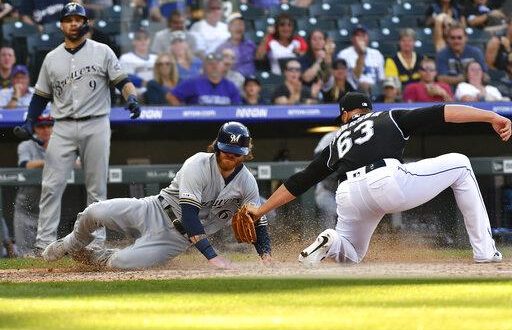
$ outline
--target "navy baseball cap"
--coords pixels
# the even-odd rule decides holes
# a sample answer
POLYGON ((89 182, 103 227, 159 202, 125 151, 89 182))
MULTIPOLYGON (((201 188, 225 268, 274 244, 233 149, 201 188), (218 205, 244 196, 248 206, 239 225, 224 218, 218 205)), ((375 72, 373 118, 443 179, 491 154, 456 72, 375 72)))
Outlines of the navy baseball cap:
POLYGON ((253 75, 251 75, 246 77, 245 76, 244 86, 245 86, 250 82, 254 82, 260 86, 261 86, 261 83, 257 77, 253 75))
POLYGON ((367 33, 368 31, 368 30, 365 26, 361 24, 358 24, 354 26, 351 33, 352 36, 356 34, 358 32, 362 32, 367 33))
POLYGON ((365 109, 372 110, 372 103, 370 99, 366 94, 358 92, 348 92, 341 98, 339 103, 340 115, 344 111, 350 111, 356 109, 365 109))
POLYGON ((13 77, 17 74, 21 73, 28 76, 29 74, 29 72, 27 66, 23 65, 17 65, 13 67, 11 71, 11 76, 13 77))

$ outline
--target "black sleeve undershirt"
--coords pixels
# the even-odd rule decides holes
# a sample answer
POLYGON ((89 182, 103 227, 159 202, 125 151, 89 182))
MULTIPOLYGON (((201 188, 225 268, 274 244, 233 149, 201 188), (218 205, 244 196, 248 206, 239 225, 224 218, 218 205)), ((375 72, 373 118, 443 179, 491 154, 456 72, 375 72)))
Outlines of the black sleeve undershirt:
POLYGON ((423 129, 427 127, 441 127, 445 125, 444 114, 444 104, 436 105, 435 106, 420 108, 413 110, 394 110, 390 113, 403 133, 405 137, 408 137, 419 129, 423 129))
POLYGON ((298 196, 305 192, 314 185, 321 181, 335 171, 326 166, 329 158, 330 152, 328 145, 316 158, 303 170, 293 175, 284 182, 284 185, 290 193, 294 196, 298 196))

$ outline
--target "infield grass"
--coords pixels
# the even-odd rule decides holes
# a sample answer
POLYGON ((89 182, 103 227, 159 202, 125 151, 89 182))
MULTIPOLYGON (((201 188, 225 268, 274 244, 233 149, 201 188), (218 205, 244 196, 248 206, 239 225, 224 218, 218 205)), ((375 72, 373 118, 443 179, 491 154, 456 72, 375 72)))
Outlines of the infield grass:
POLYGON ((475 280, 455 279, 401 279, 397 280, 353 279, 317 279, 297 278, 283 279, 261 278, 214 278, 208 279, 153 280, 145 281, 22 283, 0 283, 0 329, 280 329, 501 329, 512 329, 512 280, 482 279, 475 280))

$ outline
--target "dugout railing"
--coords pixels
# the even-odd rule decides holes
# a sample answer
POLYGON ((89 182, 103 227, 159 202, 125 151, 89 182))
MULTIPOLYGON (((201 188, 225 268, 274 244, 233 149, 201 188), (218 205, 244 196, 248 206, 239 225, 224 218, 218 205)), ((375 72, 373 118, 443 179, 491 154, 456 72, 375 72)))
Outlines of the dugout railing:
MULTIPOLYGON (((483 182, 486 186, 485 195, 492 198, 485 198, 488 209, 493 217, 492 224, 497 227, 511 227, 512 201, 506 198, 512 189, 507 184, 507 176, 512 175, 512 157, 483 157, 481 158, 471 158, 472 165, 477 176, 488 178, 483 182)), ((158 193, 161 187, 169 183, 174 177, 181 165, 176 163, 167 165, 143 165, 117 166, 113 165, 109 167, 109 184, 123 184, 128 185, 137 184, 142 185, 146 196, 158 193)), ((304 161, 291 161, 289 162, 250 162, 246 164, 260 184, 275 188, 278 182, 303 169, 308 162, 304 161)), ((16 187, 26 185, 40 185, 42 171, 16 168, 2 168, 0 172, 0 217, 4 217, 4 205, 3 190, 8 187, 16 187)), ((313 188, 299 199, 300 212, 302 216, 314 217, 315 211, 313 188)), ((85 182, 82 170, 75 168, 68 179, 68 184, 81 185, 85 182)), ((394 222, 401 220, 395 218, 394 222)), ((271 189, 267 189, 270 194, 271 189)))

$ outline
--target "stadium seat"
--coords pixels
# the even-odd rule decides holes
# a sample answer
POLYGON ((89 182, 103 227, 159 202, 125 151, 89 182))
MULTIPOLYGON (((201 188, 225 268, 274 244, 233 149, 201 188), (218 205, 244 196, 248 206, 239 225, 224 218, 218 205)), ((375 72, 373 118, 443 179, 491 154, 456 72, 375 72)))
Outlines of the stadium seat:
POLYGON ((110 20, 127 22, 132 20, 133 14, 133 7, 125 5, 123 6, 119 5, 115 5, 111 7, 110 7, 102 12, 101 19, 106 20, 110 20))
POLYGON ((417 40, 415 46, 415 51, 420 54, 426 56, 430 58, 434 58, 434 60, 436 56, 436 52, 435 47, 432 40, 423 41, 419 40, 417 40))
POLYGON ((480 29, 474 29, 469 27, 465 29, 468 36, 468 41, 472 42, 481 43, 486 43, 491 39, 492 35, 488 32, 484 30, 480 29))
POLYGON ((331 3, 316 3, 312 4, 309 8, 310 15, 319 18, 326 18, 337 19, 341 16, 345 16, 350 14, 350 8, 346 4, 337 2, 331 3))
POLYGON ((417 40, 424 42, 433 42, 433 32, 431 28, 425 27, 427 28, 417 28, 415 29, 416 35, 417 40))
POLYGON ((422 3, 412 2, 404 2, 400 4, 394 4, 392 7, 392 14, 398 16, 424 16, 428 7, 428 5, 422 3))
POLYGON ((280 6, 276 7, 272 7, 269 12, 269 16, 275 17, 279 14, 284 12, 290 15, 296 19, 301 18, 308 17, 310 16, 309 9, 307 8, 298 7, 286 4, 281 4, 280 6))
POLYGON ((239 10, 243 17, 246 19, 254 20, 264 18, 267 16, 264 10, 264 9, 250 5, 251 4, 241 4, 239 8, 239 10))
POLYGON ((315 29, 318 29, 324 31, 336 29, 336 23, 334 20, 322 19, 318 19, 315 17, 309 17, 307 18, 303 18, 297 19, 297 24, 299 35, 304 36, 302 32, 306 35, 310 35, 308 34, 315 29))
POLYGON ((94 28, 95 28, 109 35, 115 36, 121 33, 121 21, 115 20, 107 20, 101 19, 94 22, 94 28))
POLYGON ((385 58, 394 56, 396 53, 398 48, 397 46, 397 42, 381 41, 383 42, 371 41, 370 43, 370 47, 377 49, 378 49, 385 58))
POLYGON ((350 5, 351 11, 352 16, 360 17, 362 16, 369 17, 367 16, 381 17, 385 16, 389 14, 389 5, 381 4, 376 4, 364 3, 362 4, 354 4, 350 5))
POLYGON ((36 26, 24 23, 20 21, 14 21, 16 22, 3 23, 2 28, 3 40, 13 41, 13 39, 18 38, 25 38, 32 35, 40 33, 39 32, 36 26))
POLYGON ((49 34, 55 33, 57 32, 61 32, 60 26, 60 22, 51 22, 53 23, 48 23, 43 25, 43 27, 44 33, 49 34))
POLYGON ((493 69, 488 68, 488 74, 492 82, 500 82, 502 78, 504 78, 506 75, 505 71, 501 70, 493 69))
MULTIPOLYGON (((268 26, 272 25, 276 22, 275 21, 273 17, 271 17, 267 18, 257 19, 253 21, 254 27, 254 31, 255 29, 256 33, 261 32, 264 34, 266 33, 268 26)), ((263 37, 263 36, 264 35, 260 36, 263 37)))
POLYGON ((325 31, 329 38, 330 38, 337 44, 341 42, 350 42, 351 37, 350 33, 351 32, 344 28, 340 28, 342 29, 331 30, 325 31))
POLYGON ((41 34, 37 34, 27 37, 27 46, 30 55, 38 51, 51 50, 63 42, 63 36, 60 32, 56 32, 52 34, 45 33, 41 34))
POLYGON ((398 32, 396 29, 390 28, 392 29, 388 28, 384 27, 386 28, 379 28, 369 29, 368 32, 369 37, 370 41, 380 41, 378 42, 390 41, 397 42, 399 38, 398 36, 398 32))
POLYGON ((270 72, 266 71, 257 71, 257 76, 260 81, 262 85, 278 85, 282 83, 283 83, 283 76, 274 74, 270 72))
POLYGON ((392 28, 396 29, 407 28, 412 28, 414 29, 418 27, 418 22, 415 16, 397 16, 391 15, 379 19, 379 26, 382 28, 392 28))

